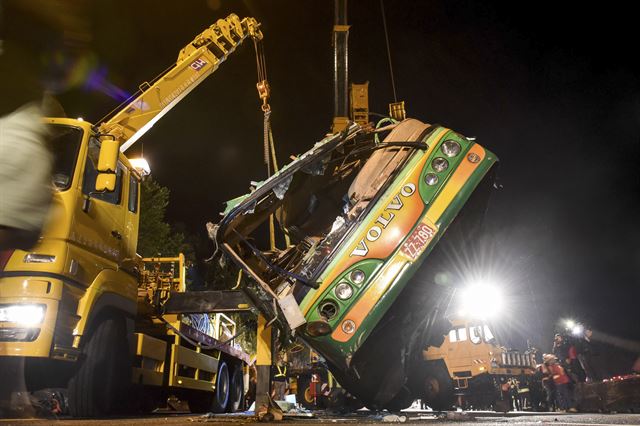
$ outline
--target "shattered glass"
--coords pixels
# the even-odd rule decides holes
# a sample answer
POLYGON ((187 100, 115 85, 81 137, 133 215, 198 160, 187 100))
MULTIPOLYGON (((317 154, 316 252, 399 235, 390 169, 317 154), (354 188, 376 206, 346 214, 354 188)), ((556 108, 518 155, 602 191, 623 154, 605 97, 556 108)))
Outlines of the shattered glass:
POLYGON ((326 171, 327 165, 329 158, 325 157, 306 166, 301 169, 303 172, 313 176, 319 176, 324 175, 325 171, 326 171))
POLYGON ((293 179, 293 175, 291 175, 287 178, 286 178, 281 182, 274 186, 272 190, 278 199, 281 200, 283 199, 293 179))

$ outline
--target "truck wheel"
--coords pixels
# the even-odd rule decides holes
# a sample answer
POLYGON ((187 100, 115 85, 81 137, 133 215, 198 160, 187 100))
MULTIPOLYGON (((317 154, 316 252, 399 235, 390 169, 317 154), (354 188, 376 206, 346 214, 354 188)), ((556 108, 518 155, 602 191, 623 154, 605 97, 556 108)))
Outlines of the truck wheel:
POLYGON ((444 363, 435 363, 429 366, 427 374, 423 382, 423 390, 424 400, 428 406, 435 410, 441 411, 450 409, 454 401, 454 393, 452 380, 448 373, 444 363))
POLYGON ((68 398, 70 414, 74 417, 98 417, 112 414, 123 407, 122 405, 131 374, 131 361, 128 351, 128 343, 124 323, 115 318, 106 318, 100 322, 90 335, 87 343, 82 350, 83 363, 71 379, 68 386, 68 398))
POLYGON ((214 399, 212 404, 211 411, 215 413, 224 413, 229 401, 230 386, 229 371, 227 364, 221 360, 218 367, 218 371, 216 377, 216 383, 214 395, 214 399))
POLYGON ((233 370, 233 372, 231 375, 230 385, 229 400, 227 407, 227 411, 231 412, 235 412, 241 409, 244 396, 244 380, 242 368, 242 365, 236 365, 233 370))
POLYGON ((188 393, 186 399, 187 399, 190 411, 194 414, 199 413, 207 413, 211 411, 214 397, 213 393, 209 392, 197 391, 192 391, 188 393))
POLYGON ((400 391, 393 399, 386 404, 384 408, 388 409, 390 411, 400 411, 411 406, 415 398, 405 386, 400 391))

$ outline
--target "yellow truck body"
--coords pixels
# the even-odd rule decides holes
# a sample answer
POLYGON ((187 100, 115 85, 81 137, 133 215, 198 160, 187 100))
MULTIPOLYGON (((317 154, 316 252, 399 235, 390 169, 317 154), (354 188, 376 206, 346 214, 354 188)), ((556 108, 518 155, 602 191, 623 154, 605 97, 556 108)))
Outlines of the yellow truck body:
POLYGON ((178 314, 165 315, 160 308, 172 294, 185 293, 183 257, 142 260, 136 253, 140 212, 140 184, 143 172, 135 168, 123 152, 159 119, 208 76, 247 38, 262 39, 258 23, 252 18, 241 19, 233 15, 215 22, 182 49, 174 66, 150 83, 142 84, 140 93, 109 118, 95 126, 81 119, 44 118, 50 129, 54 160, 52 180, 54 188, 49 215, 39 241, 31 251, 13 250, 0 252, 0 363, 8 364, 17 359, 24 361, 27 391, 49 387, 68 387, 71 414, 84 417, 100 416, 118 411, 131 383, 155 398, 175 394, 189 401, 192 411, 214 411, 235 410, 241 407, 243 390, 243 368, 249 357, 226 340, 232 336, 219 332, 219 327, 234 328, 236 324, 223 314, 194 316, 178 314), (108 145, 113 156, 110 162, 102 161, 108 145), (204 328, 193 323, 194 317, 204 324, 204 328), (208 327, 207 320, 217 325, 208 327))

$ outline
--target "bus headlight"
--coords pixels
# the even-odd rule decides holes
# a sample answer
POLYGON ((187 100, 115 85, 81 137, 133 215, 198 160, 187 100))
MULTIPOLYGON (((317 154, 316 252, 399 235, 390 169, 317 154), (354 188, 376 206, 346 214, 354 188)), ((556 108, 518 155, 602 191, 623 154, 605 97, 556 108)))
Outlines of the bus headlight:
POLYGON ((447 156, 450 157, 454 157, 459 154, 461 150, 461 146, 460 145, 457 141, 451 140, 447 140, 442 143, 441 148, 442 152, 447 156))
POLYGON ((438 179, 439 180, 437 175, 432 173, 427 173, 424 178, 426 184, 430 186, 436 185, 438 183, 438 179))
POLYGON ((40 324, 43 321, 46 307, 44 305, 22 304, 17 304, 13 305, 0 305, 0 322, 10 322, 28 326, 40 324))
POLYGON ((441 157, 436 157, 432 162, 432 168, 437 172, 441 172, 447 169, 449 165, 448 161, 445 158, 441 157))
POLYGON ((353 283, 357 285, 363 283, 366 277, 364 272, 361 270, 357 269, 353 271, 352 271, 350 275, 350 278, 353 283))
POLYGON ((345 282, 342 282, 337 285, 335 289, 335 293, 338 298, 342 300, 346 300, 352 297, 353 293, 353 288, 349 284, 345 282))

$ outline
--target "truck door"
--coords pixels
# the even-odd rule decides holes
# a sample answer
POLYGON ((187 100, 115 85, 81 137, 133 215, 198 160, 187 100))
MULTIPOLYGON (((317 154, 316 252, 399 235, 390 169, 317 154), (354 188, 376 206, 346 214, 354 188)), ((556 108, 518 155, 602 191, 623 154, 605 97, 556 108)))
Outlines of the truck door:
POLYGON ((128 203, 123 194, 124 181, 128 176, 127 169, 119 161, 116 173, 116 186, 114 192, 105 192, 99 193, 95 192, 95 185, 97 174, 96 166, 99 150, 95 142, 91 140, 85 161, 82 185, 82 194, 88 198, 88 202, 80 203, 76 217, 75 230, 76 236, 75 240, 86 250, 96 255, 117 263, 121 262, 125 255, 124 206, 128 203))

